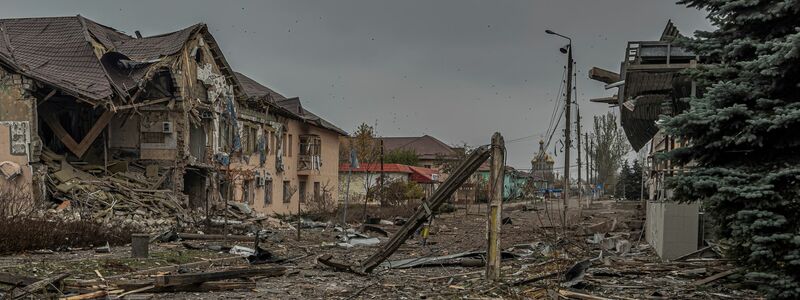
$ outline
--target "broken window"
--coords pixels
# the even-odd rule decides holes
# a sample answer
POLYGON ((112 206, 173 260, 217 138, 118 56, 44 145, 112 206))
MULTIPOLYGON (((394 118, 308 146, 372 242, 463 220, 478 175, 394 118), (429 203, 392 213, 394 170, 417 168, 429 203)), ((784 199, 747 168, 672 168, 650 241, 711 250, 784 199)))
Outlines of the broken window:
POLYGON ((228 152, 229 153, 232 148, 233 142, 233 135, 232 126, 229 117, 223 115, 220 119, 219 128, 219 140, 220 150, 224 152, 228 152))
POLYGON ((254 151, 252 151, 252 146, 250 142, 250 129, 249 131, 250 126, 245 124, 244 126, 243 124, 242 137, 242 150, 243 154, 250 154, 254 151))
POLYGON ((273 148, 273 147, 271 143, 272 141, 271 132, 267 130, 264 133, 265 143, 266 147, 265 151, 267 155, 272 154, 273 148))
POLYGON ((251 205, 253 204, 255 196, 254 195, 254 184, 253 180, 245 180, 243 184, 242 191, 242 201, 243 203, 247 203, 251 205))
POLYGON ((206 122, 202 122, 201 124, 191 124, 190 129, 189 143, 190 153, 196 158, 202 160, 205 158, 206 148, 206 122))
POLYGON ((266 181, 264 187, 264 205, 267 206, 271 204, 272 202, 272 181, 270 180, 271 181, 266 181))
POLYGON ((282 153, 284 157, 287 156, 288 142, 287 134, 285 132, 282 137, 282 146, 281 148, 283 153, 282 153))
POLYGON ((321 138, 317 135, 301 135, 299 138, 299 142, 300 150, 299 148, 298 170, 319 170, 321 166, 321 138))
POLYGON ((307 190, 306 181, 300 181, 299 184, 299 200, 302 204, 303 203, 306 201, 306 192, 307 190))
POLYGON ((243 153, 248 155, 254 153, 258 150, 258 127, 251 125, 243 125, 243 135, 242 139, 243 147, 243 153))
POLYGON ((275 134, 275 132, 271 131, 269 133, 270 141, 270 146, 271 144, 270 150, 270 154, 275 154, 277 150, 277 138, 275 134))
POLYGON ((291 189, 290 181, 283 181, 283 203, 290 203, 291 201, 292 192, 291 189))
POLYGON ((289 157, 292 157, 292 136, 290 133, 289 138, 289 148, 287 148, 287 149, 289 153, 289 157))

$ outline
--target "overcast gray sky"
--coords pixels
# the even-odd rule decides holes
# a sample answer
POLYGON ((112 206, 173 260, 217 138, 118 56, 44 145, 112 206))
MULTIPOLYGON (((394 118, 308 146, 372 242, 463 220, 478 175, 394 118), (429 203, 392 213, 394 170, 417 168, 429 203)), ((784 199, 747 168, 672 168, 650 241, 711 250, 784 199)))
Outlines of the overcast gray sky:
POLYGON ((586 79, 586 72, 592 65, 618 71, 627 40, 657 40, 669 18, 685 34, 710 27, 702 12, 676 5, 670 0, 454 1, 297 1, 100 1, 2 1, 1 18, 44 16, 81 15, 130 34, 139 29, 145 36, 173 31, 200 22, 208 24, 231 65, 236 69, 287 96, 300 96, 304 106, 348 131, 363 122, 377 125, 377 134, 387 136, 411 136, 430 134, 450 144, 486 145, 494 131, 502 132, 506 140, 535 135, 507 145, 509 165, 530 169, 530 160, 547 128, 561 81, 566 58, 558 50, 566 41, 543 32, 548 28, 573 38, 577 67, 577 87, 584 127, 591 126, 591 116, 615 110, 599 104, 589 103, 587 99, 611 95, 600 84, 586 79))

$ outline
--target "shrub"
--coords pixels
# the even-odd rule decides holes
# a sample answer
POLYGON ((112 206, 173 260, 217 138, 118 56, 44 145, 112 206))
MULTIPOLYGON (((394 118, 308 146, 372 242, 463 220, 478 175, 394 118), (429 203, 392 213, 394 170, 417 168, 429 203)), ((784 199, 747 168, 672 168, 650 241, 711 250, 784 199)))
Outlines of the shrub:
POLYGON ((31 200, 26 191, 16 189, 2 188, 0 192, 0 241, 0 253, 11 253, 29 250, 45 249, 58 250, 69 248, 103 245, 107 242, 114 246, 129 243, 131 230, 125 227, 106 225, 81 217, 82 214, 76 211, 69 211, 55 212, 55 210, 47 210, 47 203, 37 203, 31 200))

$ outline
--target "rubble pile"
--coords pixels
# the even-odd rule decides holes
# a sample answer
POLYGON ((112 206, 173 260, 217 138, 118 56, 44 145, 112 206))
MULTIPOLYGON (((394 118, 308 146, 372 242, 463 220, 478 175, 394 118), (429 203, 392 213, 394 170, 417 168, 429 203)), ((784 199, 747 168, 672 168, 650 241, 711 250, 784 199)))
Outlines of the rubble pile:
MULTIPOLYGON (((128 171, 127 162, 117 162, 118 167, 109 167, 109 176, 102 167, 81 162, 70 162, 63 156, 44 150, 41 157, 49 170, 46 182, 47 192, 57 201, 61 201, 55 211, 60 211, 71 207, 82 212, 90 212, 90 216, 83 215, 99 222, 142 229, 174 226, 177 222, 189 223, 190 217, 188 211, 171 190, 162 190, 157 188, 165 181, 166 174, 152 178, 147 178, 144 173, 128 171)), ((69 214, 69 216, 80 218, 80 214, 69 214)))
POLYGON ((45 185, 47 192, 55 202, 55 208, 49 211, 52 215, 67 219, 75 219, 88 218, 99 223, 112 224, 149 232, 162 232, 167 229, 176 227, 191 228, 201 225, 220 227, 224 226, 234 231, 230 233, 250 233, 256 231, 267 218, 259 215, 245 204, 232 202, 224 209, 215 209, 209 212, 209 221, 205 222, 205 213, 188 209, 185 203, 171 189, 160 189, 170 173, 161 171, 157 165, 145 166, 129 165, 129 162, 122 160, 112 163, 105 169, 101 166, 79 161, 70 162, 63 156, 45 149, 40 157, 49 169, 45 185))

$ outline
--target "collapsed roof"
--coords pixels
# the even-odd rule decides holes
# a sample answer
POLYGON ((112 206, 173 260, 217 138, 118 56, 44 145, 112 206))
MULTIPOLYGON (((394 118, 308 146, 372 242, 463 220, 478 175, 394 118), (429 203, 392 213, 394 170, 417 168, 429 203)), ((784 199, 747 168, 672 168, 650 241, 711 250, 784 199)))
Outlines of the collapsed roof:
POLYGON ((691 96, 693 87, 690 79, 680 71, 684 69, 694 67, 697 59, 696 55, 682 48, 672 44, 675 39, 681 36, 678 30, 669 20, 658 41, 630 41, 627 46, 625 59, 622 64, 620 74, 594 67, 590 72, 590 78, 606 83, 606 88, 619 88, 618 94, 613 97, 593 99, 594 102, 613 104, 618 105, 620 109, 620 121, 629 142, 634 150, 638 151, 652 139, 659 130, 657 123, 661 116, 681 110, 683 106, 679 100, 691 96))
MULTIPOLYGON (((147 68, 161 59, 181 51, 191 36, 198 32, 202 33, 222 70, 231 70, 207 29, 206 25, 201 23, 170 33, 140 38, 130 36, 110 27, 102 25, 78 15, 79 16, 0 19, 0 63, 18 72, 59 89, 63 92, 82 99, 94 102, 113 99, 115 95, 124 99, 130 98, 128 91, 142 83, 147 73, 147 68)), ((234 90, 237 94, 242 91, 235 77, 228 71, 227 78, 234 83, 234 90)))

